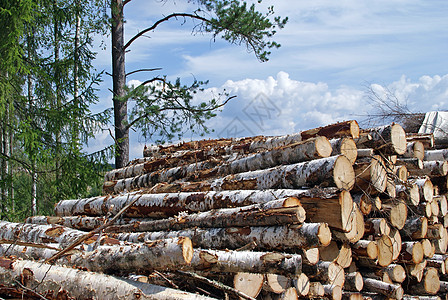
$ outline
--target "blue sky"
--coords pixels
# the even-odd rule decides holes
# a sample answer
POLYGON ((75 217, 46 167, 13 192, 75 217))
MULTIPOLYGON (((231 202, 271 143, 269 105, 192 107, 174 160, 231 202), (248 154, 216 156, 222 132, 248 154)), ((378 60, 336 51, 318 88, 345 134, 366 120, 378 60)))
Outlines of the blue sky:
MULTIPOLYGON (((448 108, 448 1, 409 0, 369 1, 357 0, 335 1, 325 0, 307 1, 263 0, 259 10, 265 10, 267 6, 273 5, 277 15, 289 16, 289 24, 273 38, 283 46, 273 52, 269 62, 261 63, 242 46, 231 45, 219 40, 213 41, 210 35, 192 34, 192 21, 174 20, 165 23, 133 44, 126 56, 128 72, 140 68, 162 67, 162 71, 151 73, 143 73, 130 76, 128 82, 137 83, 155 75, 167 75, 171 80, 180 77, 188 81, 194 77, 200 80, 210 80, 209 89, 197 98, 199 102, 224 89, 237 97, 214 119, 208 123, 215 131, 210 137, 223 136, 264 134, 269 135, 286 134, 346 119, 361 119, 372 110, 365 100, 365 92, 369 86, 380 92, 386 88, 393 91, 415 111, 425 111, 448 108)), ((125 33, 127 39, 167 14, 193 10, 192 4, 182 0, 132 0, 125 8, 125 33)), ((99 51, 95 66, 100 70, 111 71, 109 40, 105 51, 99 51)), ((105 77, 101 89, 101 100, 97 108, 111 107, 110 78, 105 77)), ((131 158, 142 156, 142 150, 145 143, 136 131, 131 138, 131 158)), ((93 150, 112 142, 105 131, 89 144, 93 150)), ((186 135, 186 139, 198 138, 186 135)))

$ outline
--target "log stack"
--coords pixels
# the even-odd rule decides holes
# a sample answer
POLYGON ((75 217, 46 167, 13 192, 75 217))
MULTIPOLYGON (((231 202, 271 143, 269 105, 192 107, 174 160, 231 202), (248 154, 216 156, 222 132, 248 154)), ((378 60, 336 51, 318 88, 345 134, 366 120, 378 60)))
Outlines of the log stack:
POLYGON ((144 148, 144 158, 133 161, 126 168, 114 170, 105 174, 104 195, 92 198, 60 201, 55 207, 55 215, 30 217, 23 223, 0 222, 0 295, 23 295, 35 299, 66 297, 81 299, 99 298, 132 299, 305 299, 447 299, 448 283, 448 238, 447 165, 448 149, 433 150, 430 137, 405 132, 398 124, 360 130, 356 121, 347 121, 286 136, 208 140, 144 148))

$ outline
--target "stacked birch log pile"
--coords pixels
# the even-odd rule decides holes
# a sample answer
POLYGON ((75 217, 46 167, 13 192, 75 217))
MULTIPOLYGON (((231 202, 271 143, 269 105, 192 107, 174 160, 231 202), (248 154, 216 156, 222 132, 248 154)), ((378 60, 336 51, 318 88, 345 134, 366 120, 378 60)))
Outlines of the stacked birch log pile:
POLYGON ((35 299, 234 299, 447 299, 448 283, 448 233, 448 207, 447 198, 448 149, 433 150, 435 146, 431 135, 406 134, 399 124, 361 130, 356 121, 347 121, 286 136, 208 140, 145 148, 144 158, 133 161, 126 168, 110 171, 105 175, 104 197, 61 201, 55 205, 55 216, 29 217, 24 224, 0 221, 0 294, 35 299))

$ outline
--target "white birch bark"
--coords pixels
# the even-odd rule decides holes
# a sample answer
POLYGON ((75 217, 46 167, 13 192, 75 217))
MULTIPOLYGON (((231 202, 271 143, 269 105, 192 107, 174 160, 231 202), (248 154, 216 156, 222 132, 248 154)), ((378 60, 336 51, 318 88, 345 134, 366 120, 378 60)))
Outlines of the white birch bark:
POLYGON ((265 273, 272 273, 289 276, 300 274, 302 271, 302 257, 297 254, 290 254, 274 252, 239 251, 226 250, 196 249, 195 248, 191 262, 188 266, 183 267, 183 269, 190 270, 196 270, 218 272, 226 272, 233 273, 242 272, 265 273))
MULTIPOLYGON (((301 205, 299 200, 293 196, 288 198, 270 201, 265 203, 235 208, 225 208, 202 212, 195 214, 189 214, 181 213, 176 217, 161 219, 122 219, 117 223, 110 226, 103 231, 108 232, 136 232, 151 231, 178 230, 195 227, 203 227, 207 228, 214 227, 257 226, 269 226, 291 224, 299 224, 304 222, 306 217, 305 209, 301 205)), ((42 216, 27 219, 26 223, 43 224, 57 224, 81 230, 92 230, 104 224, 106 220, 104 217, 89 217, 85 216, 65 217, 48 217, 42 216)))
POLYGON ((230 207, 238 207, 256 204, 262 204, 267 202, 285 198, 294 197, 301 199, 306 198, 313 198, 317 201, 326 201, 326 199, 338 198, 340 192, 335 188, 326 188, 322 189, 313 189, 309 190, 303 189, 283 189, 251 190, 218 191, 198 192, 162 193, 157 194, 135 193, 113 196, 104 196, 88 198, 76 200, 63 200, 57 203, 55 207, 55 216, 69 216, 82 215, 99 216, 109 214, 115 215, 125 206, 138 198, 137 202, 127 211, 122 215, 126 217, 165 217, 174 216, 182 212, 190 213, 206 211, 230 207))
POLYGON ((114 235, 117 239, 124 241, 137 242, 143 242, 149 240, 156 240, 183 236, 191 238, 194 245, 201 248, 230 249, 237 249, 253 242, 256 244, 258 249, 278 250, 289 249, 312 248, 327 245, 331 242, 331 234, 327 224, 323 223, 305 223, 300 226, 295 225, 287 226, 251 227, 245 227, 239 228, 235 227, 202 229, 200 228, 166 232, 128 233, 122 233, 114 235))
POLYGON ((178 290, 136 281, 128 279, 70 268, 24 260, 15 259, 1 258, 0 275, 3 284, 12 284, 17 280, 23 279, 22 282, 25 286, 32 289, 41 294, 48 294, 57 295, 60 290, 63 297, 65 292, 70 297, 81 300, 86 299, 115 299, 119 300, 136 299, 149 299, 168 300, 191 299, 214 299, 178 290))
POLYGON ((400 125, 392 123, 392 124, 374 128, 363 130, 371 135, 372 138, 373 139, 363 144, 368 148, 373 148, 385 154, 398 154, 400 155, 406 152, 407 143, 406 138, 406 134, 404 130, 400 125))
MULTIPOLYGON (((55 261, 60 265, 66 265, 83 268, 91 271, 111 274, 123 272, 128 273, 138 270, 152 271, 153 270, 177 270, 189 265, 193 257, 193 249, 191 239, 182 237, 170 239, 161 240, 144 243, 124 245, 99 246, 98 248, 92 249, 91 245, 83 245, 71 251, 55 261)), ((1 255, 14 255, 25 259, 42 260, 47 260, 58 252, 57 250, 45 248, 4 244, 0 248, 1 255)))
POLYGON ((438 150, 427 150, 425 151, 424 160, 427 161, 448 161, 448 149, 440 149, 438 150))
MULTIPOLYGON (((342 189, 349 190, 353 187, 355 176, 351 162, 344 156, 333 156, 331 157, 323 158, 295 164, 278 166, 267 169, 251 171, 229 175, 217 179, 206 181, 202 184, 203 188, 211 190, 257 189, 261 190, 275 188, 295 188, 312 187, 316 185, 335 186, 342 189)), ((114 181, 105 182, 103 186, 103 191, 107 193, 117 193, 152 187, 158 183, 166 182, 165 173, 152 173, 131 178, 114 181)))

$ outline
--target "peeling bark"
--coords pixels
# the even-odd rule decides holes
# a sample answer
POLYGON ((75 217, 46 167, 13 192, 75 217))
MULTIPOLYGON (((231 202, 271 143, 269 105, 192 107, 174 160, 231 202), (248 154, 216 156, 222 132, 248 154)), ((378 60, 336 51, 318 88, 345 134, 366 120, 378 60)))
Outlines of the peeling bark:
MULTIPOLYGON (((105 229, 105 232, 138 232, 149 231, 178 230, 195 227, 225 227, 248 226, 268 226, 290 224, 299 224, 305 221, 306 214, 298 199, 294 197, 290 197, 283 199, 270 201, 265 203, 257 204, 235 208, 226 208, 207 211, 194 214, 181 213, 176 217, 154 220, 156 219, 122 219, 119 224, 112 225, 105 229)), ((45 217, 27 219, 28 223, 48 224, 49 221, 69 227, 84 230, 92 230, 104 223, 104 218, 88 217, 55 217, 51 218, 45 217)))
MULTIPOLYGON (((316 185, 325 186, 334 186, 342 189, 349 190, 353 187, 355 176, 351 163, 345 156, 333 156, 331 157, 323 158, 295 164, 278 166, 267 169, 252 171, 230 175, 220 178, 212 180, 195 183, 200 186, 202 190, 216 190, 255 189, 261 190, 275 188, 295 188, 312 187, 316 185)), ((107 193, 115 193, 153 187, 155 184, 163 182, 157 178, 151 178, 150 173, 132 178, 109 182, 105 182, 103 186, 103 191, 107 193)))
MULTIPOLYGON (((193 250, 191 240, 187 238, 180 237, 171 239, 161 240, 138 244, 106 246, 100 246, 94 250, 89 246, 85 245, 71 251, 61 258, 56 260, 56 264, 83 268, 91 271, 111 274, 123 272, 135 272, 138 270, 152 271, 153 270, 177 270, 190 264, 193 256, 193 250)), ((12 245, 0 245, 0 251, 1 255, 14 255, 25 259, 44 260, 48 259, 58 252, 58 250, 12 245)))
POLYGON ((294 197, 299 198, 316 198, 324 200, 331 198, 338 197, 338 190, 334 188, 303 190, 295 189, 240 190, 224 191, 190 192, 163 193, 151 194, 141 192, 115 196, 104 196, 74 200, 64 200, 57 203, 55 207, 55 214, 58 216, 71 216, 82 215, 99 216, 109 214, 116 215, 123 207, 132 202, 135 198, 139 198, 136 203, 129 208, 124 214, 125 217, 165 217, 174 216, 182 212, 191 213, 231 207, 238 207, 256 204, 262 204, 267 202, 284 198, 294 197))
POLYGON ((306 223, 302 225, 258 227, 227 228, 193 229, 188 229, 179 231, 161 232, 133 233, 124 233, 113 235, 120 240, 134 242, 142 242, 148 240, 155 240, 183 236, 191 238, 194 246, 204 248, 227 249, 237 249, 253 242, 256 244, 258 249, 276 249, 280 250, 287 249, 296 249, 305 248, 305 249, 327 245, 331 242, 331 234, 327 224, 321 223, 306 223))
POLYGON ((226 250, 228 251, 219 250, 195 249, 192 260, 190 265, 184 268, 188 270, 196 270, 218 272, 224 272, 235 273, 242 272, 265 273, 272 273, 290 276, 302 273, 302 257, 297 254, 289 254, 273 252, 236 251, 226 250))
POLYGON ((52 295, 52 297, 70 297, 81 300, 86 299, 163 299, 168 300, 191 299, 214 299, 207 297, 198 295, 160 286, 135 281, 118 277, 85 271, 37 262, 15 259, 1 258, 0 271, 0 281, 4 284, 12 284, 15 280, 19 280, 26 287, 33 289, 43 295, 52 295))

